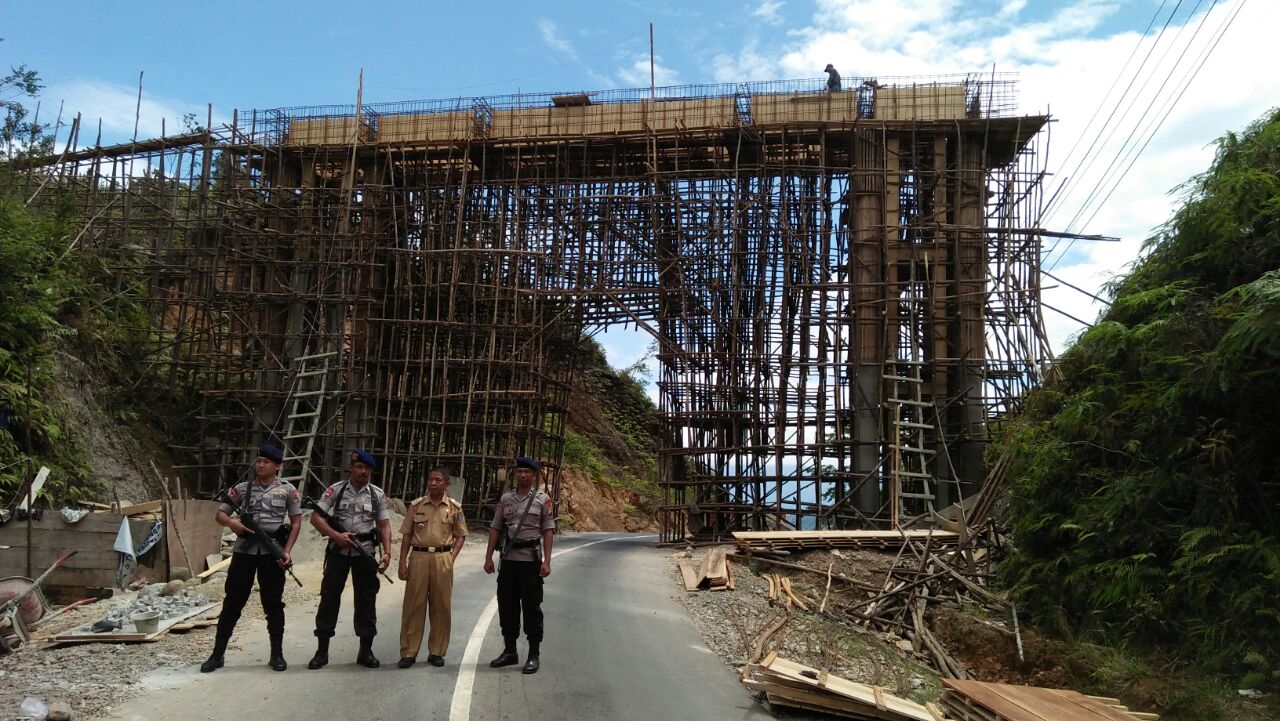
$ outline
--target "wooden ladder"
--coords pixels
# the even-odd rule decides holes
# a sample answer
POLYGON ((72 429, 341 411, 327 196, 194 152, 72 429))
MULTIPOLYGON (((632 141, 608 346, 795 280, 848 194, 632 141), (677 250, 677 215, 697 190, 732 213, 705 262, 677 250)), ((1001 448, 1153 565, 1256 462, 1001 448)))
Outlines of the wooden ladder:
POLYGON ((904 515, 904 499, 923 501, 926 512, 932 513, 934 509, 933 477, 929 470, 936 451, 925 446, 936 427, 928 420, 933 403, 923 401, 921 370, 924 362, 895 359, 891 359, 885 363, 886 372, 883 377, 888 383, 885 405, 891 414, 892 432, 890 449, 890 507, 891 527, 897 528, 904 515))
POLYGON ((296 469, 296 475, 281 475, 280 479, 294 483, 301 495, 305 496, 305 485, 311 473, 310 467, 313 448, 321 423, 321 417, 327 392, 326 386, 330 359, 336 356, 336 351, 302 356, 296 359, 296 369, 290 394, 286 402, 292 401, 292 406, 287 416, 283 439, 284 467, 296 469), (301 452, 294 453, 299 447, 301 452))

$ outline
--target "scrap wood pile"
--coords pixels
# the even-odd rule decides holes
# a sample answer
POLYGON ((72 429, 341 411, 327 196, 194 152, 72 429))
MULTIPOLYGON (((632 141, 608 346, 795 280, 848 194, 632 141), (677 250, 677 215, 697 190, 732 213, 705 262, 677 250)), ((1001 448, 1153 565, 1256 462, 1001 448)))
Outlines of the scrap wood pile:
POLYGON ((852 681, 778 657, 777 652, 772 652, 760 662, 746 665, 740 671, 742 684, 762 694, 772 706, 786 706, 852 718, 885 721, 1045 721, 1063 719, 1074 721, 1158 721, 1158 714, 1130 711, 1116 699, 1088 696, 1072 690, 967 681, 945 680, 945 689, 938 703, 921 704, 892 694, 886 689, 852 681))
POLYGON ((734 590, 732 563, 723 548, 713 548, 704 557, 695 572, 692 558, 679 558, 678 564, 686 590, 693 593, 702 590, 719 591, 734 590))
POLYGON ((1130 711, 1116 699, 1088 696, 1072 690, 1044 688, 972 681, 945 680, 940 704, 949 716, 959 721, 1041 721, 1045 719, 1069 719, 1073 721, 1158 721, 1158 714, 1130 711))
POLYGON ((749 664, 741 669, 741 679, 744 685, 763 694, 770 704, 823 712, 858 719, 871 719, 887 721, 942 721, 946 718, 935 704, 922 705, 895 695, 880 687, 858 683, 778 657, 775 651, 757 664, 749 664))
MULTIPOLYGON (((826 588, 821 603, 808 603, 818 611, 896 639, 904 639, 910 643, 910 650, 922 656, 946 678, 967 679, 968 675, 929 628, 926 618, 930 605, 977 606, 993 611, 1010 621, 1008 632, 1015 640, 1021 656, 1021 638, 1013 603, 983 587, 989 573, 990 556, 975 536, 960 525, 959 530, 922 529, 827 531, 735 532, 739 558, 826 577, 826 588), (820 548, 848 548, 896 551, 895 559, 879 583, 869 583, 835 573, 829 565, 826 569, 809 568, 798 563, 781 561, 778 557, 820 548), (838 581, 835 597, 828 603, 833 581, 838 581)), ((795 605, 788 600, 798 595, 787 588, 788 604, 808 612, 803 598, 795 605)), ((772 587, 781 586, 782 578, 764 574, 772 587)))

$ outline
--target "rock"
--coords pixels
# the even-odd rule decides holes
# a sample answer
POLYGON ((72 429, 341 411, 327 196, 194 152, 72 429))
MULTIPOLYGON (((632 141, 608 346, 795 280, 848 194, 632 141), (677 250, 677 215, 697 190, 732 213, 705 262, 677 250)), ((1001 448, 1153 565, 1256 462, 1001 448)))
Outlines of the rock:
POLYGON ((138 596, 141 599, 154 598, 161 595, 167 584, 163 583, 151 583, 140 589, 138 596))
POLYGON ((47 721, 71 721, 74 717, 74 713, 69 704, 63 701, 54 701, 48 705, 48 712, 46 716, 47 721))
POLYGON ((205 559, 206 569, 210 568, 221 562, 225 557, 219 552, 218 554, 213 554, 207 555, 205 559))
POLYGON ((173 567, 170 572, 170 576, 171 580, 182 580, 184 581, 190 579, 193 575, 190 569, 186 567, 173 567))
POLYGON ((161 597, 171 597, 183 590, 185 586, 184 580, 176 579, 170 581, 164 585, 159 594, 161 597))

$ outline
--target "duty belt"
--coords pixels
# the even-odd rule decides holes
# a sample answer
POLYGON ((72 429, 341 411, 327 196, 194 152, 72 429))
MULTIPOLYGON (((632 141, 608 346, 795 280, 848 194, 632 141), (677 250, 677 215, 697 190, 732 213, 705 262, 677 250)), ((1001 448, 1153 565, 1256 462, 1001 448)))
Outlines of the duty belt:
POLYGON ((517 549, 524 548, 528 548, 536 546, 541 542, 541 538, 532 538, 534 539, 517 540, 511 541, 511 547, 517 549))
POLYGON ((412 550, 419 552, 430 553, 450 551, 453 545, 449 545, 433 546, 412 546, 412 550))

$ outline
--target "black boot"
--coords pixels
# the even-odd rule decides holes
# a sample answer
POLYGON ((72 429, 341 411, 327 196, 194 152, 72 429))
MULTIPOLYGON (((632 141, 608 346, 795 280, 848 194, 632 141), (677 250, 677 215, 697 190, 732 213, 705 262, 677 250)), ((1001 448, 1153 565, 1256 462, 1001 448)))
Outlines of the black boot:
POLYGON ((313 670, 323 668, 328 662, 328 651, 330 642, 330 638, 326 637, 317 637, 317 649, 313 657, 308 663, 308 668, 313 670))
POLYGON ((494 668, 502 667, 512 665, 519 663, 515 640, 504 641, 504 649, 502 653, 491 661, 489 665, 494 668))
POLYGON ((370 668, 379 668, 380 662, 374 655, 371 648, 372 644, 372 638, 361 638, 360 647, 357 657, 356 662, 360 665, 370 668))
POLYGON ((522 670, 523 674, 531 674, 536 673, 539 669, 539 661, 540 643, 536 642, 530 642, 527 660, 522 670))
POLYGON ((269 666, 274 670, 280 672, 285 671, 288 665, 283 656, 282 649, 282 633, 278 635, 273 634, 270 636, 271 654, 269 661, 269 666))
POLYGON ((215 640, 215 646, 209 658, 201 665, 200 670, 203 673, 209 673, 216 670, 224 665, 224 654, 229 638, 217 637, 215 640))

